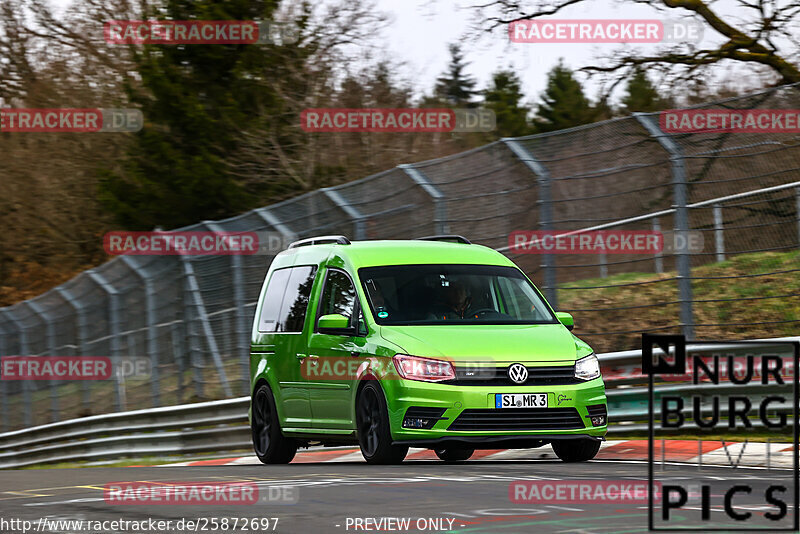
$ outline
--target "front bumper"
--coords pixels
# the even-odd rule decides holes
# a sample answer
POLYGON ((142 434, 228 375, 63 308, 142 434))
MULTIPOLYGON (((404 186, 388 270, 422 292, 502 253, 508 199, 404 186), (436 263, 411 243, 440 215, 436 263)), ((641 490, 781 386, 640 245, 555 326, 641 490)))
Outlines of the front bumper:
MULTIPOLYGON (((386 397, 392 435, 395 443, 419 446, 445 445, 450 442, 475 445, 475 448, 490 448, 494 445, 506 448, 520 448, 535 447, 554 440, 586 438, 603 439, 607 431, 607 425, 593 426, 587 408, 591 405, 606 405, 605 387, 601 377, 593 380, 576 384, 553 386, 474 386, 452 385, 406 380, 388 380, 382 382, 386 397), (495 393, 548 393, 548 408, 565 409, 574 408, 580 417, 580 423, 569 429, 513 430, 449 430, 450 425, 465 411, 486 410, 487 417, 495 411, 495 393), (409 407, 444 408, 441 418, 429 429, 403 428, 403 419, 409 407)), ((514 413, 517 409, 503 409, 502 414, 514 413)))

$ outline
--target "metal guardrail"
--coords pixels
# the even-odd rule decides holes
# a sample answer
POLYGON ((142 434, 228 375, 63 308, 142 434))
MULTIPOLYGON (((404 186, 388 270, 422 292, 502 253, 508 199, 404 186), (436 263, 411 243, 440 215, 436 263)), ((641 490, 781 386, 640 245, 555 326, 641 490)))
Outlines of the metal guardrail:
MULTIPOLYGON (((223 400, 114 413, 68 420, 0 434, 0 468, 15 468, 45 463, 110 459, 129 456, 174 455, 187 453, 232 451, 252 448, 247 414, 250 401, 249 396, 223 400)), ((647 431, 647 387, 635 387, 647 378, 641 374, 641 350, 631 350, 597 355, 605 373, 610 374, 606 380, 609 409, 609 434, 616 434, 647 431)), ((768 393, 763 386, 757 384, 744 387, 757 399, 768 393)), ((726 390, 726 385, 705 384, 691 388, 707 392, 726 390)), ((714 352, 746 347, 741 343, 713 344, 714 352)), ((658 390, 662 393, 684 389, 686 385, 664 385, 658 390)), ((791 402, 772 406, 777 412, 792 412, 791 402)), ((800 336, 762 340, 771 342, 788 341, 800 342, 800 336)), ((695 353, 705 346, 688 344, 687 351, 695 353)), ((769 386, 769 394, 778 393, 774 386, 769 386)))

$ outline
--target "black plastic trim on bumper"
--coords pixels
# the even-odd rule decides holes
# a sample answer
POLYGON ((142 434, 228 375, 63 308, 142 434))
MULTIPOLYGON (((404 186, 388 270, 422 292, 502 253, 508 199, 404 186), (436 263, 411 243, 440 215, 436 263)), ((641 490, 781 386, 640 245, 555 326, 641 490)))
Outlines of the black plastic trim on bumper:
POLYGON ((435 446, 456 445, 463 445, 468 444, 477 449, 495 448, 494 445, 502 445, 506 448, 528 448, 541 446, 541 442, 549 442, 557 440, 584 439, 590 439, 601 442, 606 440, 605 436, 594 436, 586 434, 575 434, 565 435, 561 434, 549 435, 542 434, 533 436, 458 436, 430 439, 406 440, 395 440, 392 444, 397 445, 425 448, 431 448, 435 446))

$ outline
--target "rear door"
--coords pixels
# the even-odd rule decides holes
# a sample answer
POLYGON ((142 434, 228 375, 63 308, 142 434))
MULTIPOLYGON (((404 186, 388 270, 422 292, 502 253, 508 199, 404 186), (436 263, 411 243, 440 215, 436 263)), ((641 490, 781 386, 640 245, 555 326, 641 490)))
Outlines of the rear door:
POLYGON ((264 333, 266 360, 277 383, 277 391, 274 391, 277 409, 283 414, 284 427, 307 428, 311 426, 311 410, 306 380, 301 371, 302 362, 307 356, 307 345, 303 330, 309 300, 316 274, 316 266, 303 265, 278 269, 273 272, 266 292, 259 323, 259 332, 264 333))

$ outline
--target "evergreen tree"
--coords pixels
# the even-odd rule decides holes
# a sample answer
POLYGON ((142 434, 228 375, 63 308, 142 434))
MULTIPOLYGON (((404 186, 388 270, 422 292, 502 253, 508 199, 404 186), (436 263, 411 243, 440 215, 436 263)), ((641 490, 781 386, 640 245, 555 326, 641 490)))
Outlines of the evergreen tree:
POLYGON ((637 67, 628 83, 626 89, 626 96, 621 100, 625 111, 629 113, 634 112, 652 112, 661 110, 669 107, 668 101, 660 96, 657 90, 650 81, 643 69, 637 67))
POLYGON ((598 112, 590 103, 586 96, 580 83, 575 79, 571 70, 560 61, 549 73, 547 86, 542 96, 542 102, 538 107, 535 121, 536 129, 540 132, 548 132, 590 123, 596 120, 598 112))
POLYGON ((437 79, 437 83, 435 87, 435 96, 453 107, 462 106, 470 106, 472 97, 478 92, 475 89, 476 83, 475 79, 467 75, 465 71, 468 64, 464 62, 464 57, 460 45, 456 44, 449 45, 450 59, 446 72, 437 79))
MULTIPOLYGON (((289 61, 281 46, 270 45, 146 45, 134 52, 134 60, 141 79, 141 87, 126 87, 130 100, 143 111, 145 127, 136 134, 126 161, 118 168, 104 172, 101 178, 101 199, 120 224, 129 229, 175 228, 206 219, 218 219, 235 214, 249 207, 249 196, 230 174, 224 158, 236 150, 240 133, 257 117, 280 109, 281 101, 267 82, 280 74, 282 62, 289 61)), ((158 15, 168 20, 270 20, 278 5, 278 0, 166 0, 158 15)))
POLYGON ((532 133, 532 129, 528 119, 531 108, 523 103, 524 95, 521 89, 521 81, 513 71, 509 70, 500 70, 494 73, 491 86, 484 91, 484 106, 495 112, 497 124, 497 133, 502 137, 515 137, 522 136, 532 133))

